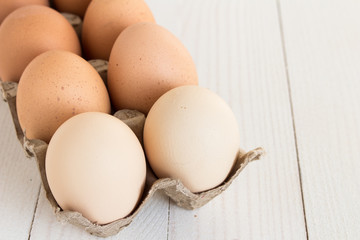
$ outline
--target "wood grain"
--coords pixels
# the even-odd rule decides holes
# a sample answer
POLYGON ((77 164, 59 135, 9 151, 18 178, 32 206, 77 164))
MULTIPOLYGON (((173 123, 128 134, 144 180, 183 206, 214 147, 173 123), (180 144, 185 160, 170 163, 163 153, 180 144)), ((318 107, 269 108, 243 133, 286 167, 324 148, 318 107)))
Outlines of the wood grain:
POLYGON ((32 221, 40 186, 40 180, 34 159, 27 159, 25 156, 20 144, 17 139, 15 131, 7 104, 0 100, 0 187, 0 239, 27 239, 32 225, 32 221))
POLYGON ((306 216, 308 227, 309 239, 359 239, 360 233, 360 154, 359 150, 360 142, 360 66, 360 1, 318 1, 286 1, 280 0, 282 13, 283 29, 294 112, 301 170, 302 174, 306 216))
POLYGON ((183 210, 172 204, 170 206, 169 239, 305 239, 306 237, 298 169, 288 91, 276 2, 263 0, 251 1, 230 1, 206 0, 187 4, 182 8, 176 8, 178 21, 183 22, 183 27, 168 23, 167 27, 177 35, 189 49, 195 60, 199 73, 200 85, 212 89, 225 99, 233 109, 239 122, 243 148, 248 149, 261 145, 269 152, 264 160, 250 164, 247 168, 227 191, 202 208, 192 211, 183 210))

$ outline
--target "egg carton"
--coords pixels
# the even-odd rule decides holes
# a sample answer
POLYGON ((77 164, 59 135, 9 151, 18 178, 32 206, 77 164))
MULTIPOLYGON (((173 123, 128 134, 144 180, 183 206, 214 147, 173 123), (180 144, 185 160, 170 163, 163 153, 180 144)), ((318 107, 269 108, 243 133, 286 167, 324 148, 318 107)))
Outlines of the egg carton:
MULTIPOLYGON (((45 166, 45 160, 48 144, 41 140, 36 139, 32 140, 26 138, 25 134, 22 130, 19 123, 16 107, 16 96, 18 83, 12 82, 2 82, 0 78, 0 89, 3 100, 8 104, 12 117, 16 132, 17 137, 23 147, 26 156, 30 158, 34 158, 37 163, 38 169, 40 173, 43 187, 46 193, 46 197, 51 205, 58 220, 63 223, 71 223, 85 230, 91 234, 100 237, 107 237, 116 234, 126 227, 132 222, 134 218, 156 192, 161 191, 171 198, 178 206, 189 210, 199 208, 204 205, 227 189, 249 162, 259 159, 263 156, 264 151, 261 147, 247 152, 241 149, 239 149, 235 162, 228 176, 222 184, 212 189, 198 193, 193 193, 183 185, 181 181, 177 179, 165 178, 158 179, 153 172, 147 163, 146 181, 144 190, 141 198, 137 206, 130 215, 107 224, 102 225, 92 222, 83 216, 80 212, 62 210, 56 201, 50 190, 46 177, 45 166)), ((131 128, 138 138, 143 145, 142 137, 145 120, 145 115, 135 110, 121 110, 114 113, 113 115, 121 120, 131 128)), ((108 62, 103 60, 90 60, 89 63, 97 70, 107 86, 107 70, 108 62)), ((71 23, 80 38, 82 23, 81 18, 72 14, 62 13, 65 18, 71 23)))
MULTIPOLYGON (((3 100, 8 104, 14 124, 17 136, 22 145, 27 157, 32 158, 36 160, 41 177, 43 187, 46 193, 46 196, 54 211, 57 218, 60 222, 68 222, 78 226, 84 229, 91 234, 101 237, 107 237, 116 234, 130 224, 134 218, 154 194, 156 191, 162 191, 174 201, 179 206, 186 209, 195 209, 201 207, 220 194, 227 189, 234 180, 247 165, 250 162, 258 159, 265 153, 261 147, 247 152, 240 148, 234 165, 225 181, 217 187, 200 193, 193 193, 183 185, 181 181, 177 179, 166 178, 158 179, 148 165, 147 170, 146 181, 144 191, 139 204, 130 215, 126 217, 107 224, 101 225, 94 223, 82 216, 81 213, 73 211, 64 211, 57 203, 51 192, 47 181, 45 169, 45 160, 48 144, 41 140, 36 139, 34 140, 27 139, 20 126, 16 109, 16 103, 17 83, 13 82, 0 82, 0 89, 2 93, 3 100)), ((135 110, 119 110, 113 115, 123 121, 132 129, 142 143, 142 133, 145 121, 145 115, 135 110)), ((89 62, 98 70, 100 75, 106 76, 106 71, 107 61, 94 60, 89 62)))

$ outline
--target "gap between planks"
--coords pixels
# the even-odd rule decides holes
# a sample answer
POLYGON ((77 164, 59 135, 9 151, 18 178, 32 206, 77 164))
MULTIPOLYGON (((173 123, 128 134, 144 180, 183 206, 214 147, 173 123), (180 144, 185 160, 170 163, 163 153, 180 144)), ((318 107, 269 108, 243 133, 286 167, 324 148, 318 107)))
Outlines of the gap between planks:
POLYGON ((38 191, 37 199, 35 205, 32 219, 30 227, 29 232, 28 240, 32 239, 31 238, 31 234, 33 227, 35 217, 38 206, 39 199, 40 197, 40 193, 42 186, 42 184, 39 184, 38 191))
POLYGON ((167 240, 169 239, 169 235, 170 223, 170 200, 171 202, 170 197, 168 197, 168 216, 167 221, 168 219, 167 228, 167 240))
POLYGON ((306 234, 306 239, 309 240, 307 221, 306 217, 306 213, 304 197, 302 179, 302 175, 299 156, 298 145, 295 120, 294 113, 291 89, 290 76, 289 77, 288 63, 285 42, 284 31, 283 27, 283 23, 280 0, 276 0, 277 11, 278 15, 279 29, 280 27, 281 42, 283 54, 283 57, 285 72, 287 83, 289 97, 290 107, 294 137, 294 142, 296 151, 296 155, 298 168, 299 178, 300 188, 302 203, 304 219, 304 222, 306 234))

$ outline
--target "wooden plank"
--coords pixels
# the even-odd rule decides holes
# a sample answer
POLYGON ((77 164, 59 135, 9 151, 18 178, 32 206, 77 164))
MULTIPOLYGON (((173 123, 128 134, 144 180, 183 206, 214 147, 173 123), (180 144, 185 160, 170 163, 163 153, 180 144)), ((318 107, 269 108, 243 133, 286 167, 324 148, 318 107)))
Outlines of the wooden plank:
POLYGON ((304 0, 285 1, 281 0, 280 3, 286 52, 296 128, 303 187, 305 207, 309 239, 359 239, 360 233, 360 154, 359 150, 360 142, 360 49, 360 2, 351 0, 317 1, 304 0))
MULTIPOLYGON (((108 239, 155 239, 153 240, 162 239, 166 239, 167 233, 167 212, 163 213, 164 206, 168 207, 168 198, 161 194, 156 193, 152 199, 138 215, 134 220, 132 224, 118 234, 107 238, 108 239)), ((78 240, 103 239, 91 235, 83 230, 71 224, 58 222, 48 201, 45 196, 45 192, 42 188, 39 200, 38 207, 35 215, 33 227, 31 233, 31 239, 41 240, 42 239, 46 240, 51 239, 74 239, 78 240)))
POLYGON ((34 159, 27 159, 25 156, 20 144, 17 139, 9 110, 7 104, 0 100, 0 175, 0 239, 27 239, 32 223, 33 216, 38 196, 40 185, 40 179, 34 159))
POLYGON ((230 0, 226 1, 214 0, 200 0, 176 9, 177 20, 184 25, 171 24, 167 25, 188 47, 197 65, 201 85, 207 87, 221 95, 230 105, 234 111, 239 123, 242 142, 241 147, 249 149, 262 145, 269 153, 264 160, 250 164, 229 189, 225 193, 198 210, 190 211, 181 209, 172 204, 170 206, 169 239, 306 239, 306 235, 295 145, 288 89, 285 71, 276 1, 258 0, 230 0))

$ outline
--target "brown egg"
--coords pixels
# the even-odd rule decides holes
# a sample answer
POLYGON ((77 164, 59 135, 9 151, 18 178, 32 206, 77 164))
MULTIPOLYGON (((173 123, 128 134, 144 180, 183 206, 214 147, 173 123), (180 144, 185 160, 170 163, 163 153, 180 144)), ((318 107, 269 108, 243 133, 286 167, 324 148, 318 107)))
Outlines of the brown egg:
POLYGON ((84 18, 82 34, 82 42, 85 56, 89 59, 101 59, 108 60, 113 44, 118 36, 126 27, 139 22, 155 22, 152 13, 144 0, 93 0, 88 7, 84 18))
POLYGON ((167 91, 173 88, 184 85, 198 85, 198 79, 195 65, 190 54, 180 41, 172 34, 164 28, 154 23, 140 23, 129 27, 120 34, 115 43, 110 56, 108 72, 108 87, 112 103, 116 109, 121 109, 125 108, 138 110, 146 114, 158 98, 167 91))
POLYGON ((17 99, 17 111, 19 120, 21 127, 26 133, 26 137, 30 139, 39 139, 48 142, 58 127, 69 118, 77 114, 84 112, 99 112, 110 113, 110 103, 108 94, 105 86, 101 78, 94 68, 86 61, 77 55, 70 52, 59 50, 53 50, 44 53, 36 57, 26 68, 22 76, 18 86, 17 99))
POLYGON ((81 49, 79 40, 74 30, 68 21, 58 12, 48 7, 32 5, 20 8, 11 13, 4 21, 0 27, 0 78, 4 81, 9 81, 18 82, 27 64, 38 55, 48 50, 55 49, 62 49, 81 55, 81 49))
POLYGON ((61 12, 66 12, 74 14, 80 16, 82 19, 88 6, 91 1, 92 0, 53 0, 54 5, 57 10, 61 12))
POLYGON ((2 22, 6 17, 8 15, 12 12, 18 8, 28 5, 42 5, 49 6, 49 1, 47 0, 4 0, 0 0, 0 26, 2 22))

